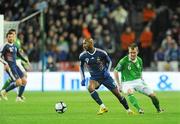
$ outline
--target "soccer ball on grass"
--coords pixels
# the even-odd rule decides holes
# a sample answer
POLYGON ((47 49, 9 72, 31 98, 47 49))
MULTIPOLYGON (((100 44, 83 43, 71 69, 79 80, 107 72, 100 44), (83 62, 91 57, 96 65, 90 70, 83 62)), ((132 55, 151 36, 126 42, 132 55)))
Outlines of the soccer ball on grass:
POLYGON ((57 102, 55 105, 55 110, 56 112, 61 114, 65 112, 67 110, 67 106, 64 102, 60 101, 61 102, 57 102))

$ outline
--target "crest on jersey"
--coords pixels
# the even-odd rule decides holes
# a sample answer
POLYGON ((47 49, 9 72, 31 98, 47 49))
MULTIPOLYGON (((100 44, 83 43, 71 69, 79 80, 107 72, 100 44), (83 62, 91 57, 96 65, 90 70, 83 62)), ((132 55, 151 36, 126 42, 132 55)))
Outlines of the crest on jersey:
POLYGON ((9 49, 10 52, 13 52, 13 48, 11 46, 9 49))
POLYGON ((90 62, 89 61, 89 58, 85 58, 86 63, 90 62))
POLYGON ((140 68, 139 62, 137 65, 137 68, 140 68))
POLYGON ((17 48, 15 46, 14 48, 17 53, 17 48))
POLYGON ((128 66, 128 70, 131 70, 131 64, 129 62, 128 66))
POLYGON ((97 57, 97 61, 100 61, 101 60, 100 57, 97 57))
POLYGON ((96 61, 98 62, 96 63, 102 63, 100 57, 97 57, 96 61))

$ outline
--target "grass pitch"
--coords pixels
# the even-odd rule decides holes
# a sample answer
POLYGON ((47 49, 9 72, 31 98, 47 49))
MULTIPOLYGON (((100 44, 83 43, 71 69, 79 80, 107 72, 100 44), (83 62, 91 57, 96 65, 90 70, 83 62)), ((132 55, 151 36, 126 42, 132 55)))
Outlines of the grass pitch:
MULTIPOLYGON (((15 100, 16 95, 13 91, 8 95, 9 101, 0 101, 0 124, 111 124, 154 124, 180 124, 180 92, 157 92, 157 96, 159 97, 161 105, 165 110, 165 112, 157 115, 156 111, 149 98, 143 95, 139 94, 140 93, 135 94, 145 112, 145 115, 138 115, 129 116, 124 109, 119 103, 117 99, 109 92, 103 91, 105 92, 99 92, 99 94, 105 104, 109 108, 109 112, 102 115, 96 115, 97 110, 98 112, 99 107, 91 98, 88 92, 43 92, 45 93, 39 92, 25 92, 26 100, 24 103, 16 103, 15 100), (55 103, 60 100, 65 102, 68 106, 68 110, 63 114, 59 114, 55 112, 54 107, 55 103)), ((135 109, 129 104, 134 111, 135 109)))

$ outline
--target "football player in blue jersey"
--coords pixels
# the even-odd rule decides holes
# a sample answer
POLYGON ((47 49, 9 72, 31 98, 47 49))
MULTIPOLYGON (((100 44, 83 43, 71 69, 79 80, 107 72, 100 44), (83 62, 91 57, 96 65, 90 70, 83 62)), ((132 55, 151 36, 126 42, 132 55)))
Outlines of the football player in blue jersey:
POLYGON ((125 97, 121 96, 117 86, 112 78, 109 73, 112 63, 110 58, 106 52, 104 50, 97 48, 94 47, 94 42, 92 38, 88 38, 83 40, 83 47, 84 51, 81 53, 79 57, 80 61, 80 70, 82 79, 81 84, 83 86, 85 86, 85 82, 84 65, 86 65, 91 76, 90 79, 88 89, 89 93, 90 91, 91 96, 100 107, 100 108, 97 114, 102 114, 106 112, 108 112, 108 110, 104 104, 96 91, 96 89, 98 89, 101 84, 105 86, 107 88, 116 96, 119 101, 127 111, 129 115, 130 114, 133 114, 133 111, 129 109, 129 107, 125 97))
MULTIPOLYGON (((26 84, 26 78, 23 73, 19 68, 16 63, 16 58, 17 56, 21 58, 23 61, 28 62, 20 53, 18 48, 15 46, 13 42, 14 42, 14 34, 12 32, 8 32, 6 35, 7 43, 5 43, 5 44, 0 52, 0 60, 4 65, 6 71, 9 75, 14 83, 12 83, 5 89, 1 91, 1 95, 6 101, 7 99, 7 92, 8 92, 13 89, 17 87, 17 86, 21 86, 26 84)), ((21 96, 23 92, 20 92, 20 94, 21 96)))
MULTIPOLYGON (((29 60, 28 63, 25 62, 21 60, 21 58, 17 56, 16 59, 16 63, 20 70, 22 71, 26 78, 27 78, 27 74, 25 66, 27 67, 28 65, 30 68, 29 60)), ((22 54, 23 52, 22 45, 20 40, 16 37, 17 33, 16 35, 16 31, 15 29, 11 29, 7 32, 12 32, 14 36, 14 42, 13 42, 15 46, 19 49, 22 54)), ((17 102, 24 102, 25 98, 23 95, 23 93, 25 90, 25 86, 23 85, 19 87, 17 91, 16 103, 17 102)), ((10 78, 8 78, 5 82, 1 90, 5 89, 12 83, 12 79, 10 78)), ((26 56, 25 57, 28 61, 28 57, 26 56)))

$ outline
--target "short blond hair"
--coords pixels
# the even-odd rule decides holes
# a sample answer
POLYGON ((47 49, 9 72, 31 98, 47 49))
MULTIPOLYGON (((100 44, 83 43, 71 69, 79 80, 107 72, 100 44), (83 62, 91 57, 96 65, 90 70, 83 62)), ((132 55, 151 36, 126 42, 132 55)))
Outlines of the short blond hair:
POLYGON ((132 43, 128 48, 134 50, 136 47, 138 51, 138 47, 136 43, 132 43))

